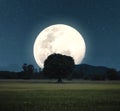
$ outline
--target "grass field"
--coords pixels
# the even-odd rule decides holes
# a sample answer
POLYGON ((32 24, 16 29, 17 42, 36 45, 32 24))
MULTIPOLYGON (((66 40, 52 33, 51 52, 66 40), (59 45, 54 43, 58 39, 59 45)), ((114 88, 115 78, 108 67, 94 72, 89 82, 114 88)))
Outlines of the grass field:
POLYGON ((30 81, 32 82, 26 81, 12 81, 14 82, 8 81, 3 81, 1 82, 0 83, 0 111, 120 111, 120 82, 74 82, 60 84, 52 83, 36 82, 30 81))

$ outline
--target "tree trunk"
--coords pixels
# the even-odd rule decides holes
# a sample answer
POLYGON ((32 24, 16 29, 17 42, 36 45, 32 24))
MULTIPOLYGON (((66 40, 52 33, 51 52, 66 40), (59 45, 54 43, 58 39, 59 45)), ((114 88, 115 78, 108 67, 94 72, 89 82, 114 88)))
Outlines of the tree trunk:
POLYGON ((62 78, 58 78, 57 84, 58 83, 62 83, 62 78))

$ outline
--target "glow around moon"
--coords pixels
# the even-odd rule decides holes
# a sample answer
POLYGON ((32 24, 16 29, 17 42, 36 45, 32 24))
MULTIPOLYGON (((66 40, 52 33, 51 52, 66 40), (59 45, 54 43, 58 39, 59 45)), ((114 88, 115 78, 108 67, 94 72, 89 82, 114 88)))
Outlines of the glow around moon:
POLYGON ((50 54, 56 53, 73 57, 75 64, 77 64, 81 63, 85 55, 86 48, 84 40, 80 33, 75 29, 67 25, 61 24, 55 24, 57 25, 53 25, 46 28, 41 32, 40 33, 37 37, 35 41, 33 49, 34 57, 36 61, 39 66, 39 67, 43 68, 44 66, 44 62, 50 54))

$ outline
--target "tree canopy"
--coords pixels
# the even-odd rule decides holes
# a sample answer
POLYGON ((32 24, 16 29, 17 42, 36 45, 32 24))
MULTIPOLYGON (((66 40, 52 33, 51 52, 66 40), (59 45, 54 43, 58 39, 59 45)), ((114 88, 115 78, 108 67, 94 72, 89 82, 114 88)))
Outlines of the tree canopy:
POLYGON ((45 60, 44 65, 43 73, 50 78, 57 78, 58 80, 58 82, 62 82, 62 78, 64 78, 68 76, 70 74, 71 74, 74 68, 74 61, 72 57, 64 55, 58 54, 53 54, 49 56, 47 56, 49 57, 45 60))

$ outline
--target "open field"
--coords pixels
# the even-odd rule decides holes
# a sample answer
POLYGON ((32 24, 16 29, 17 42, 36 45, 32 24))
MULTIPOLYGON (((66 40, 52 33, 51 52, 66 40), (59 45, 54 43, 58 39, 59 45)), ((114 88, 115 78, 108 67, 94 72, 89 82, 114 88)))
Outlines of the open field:
POLYGON ((60 84, 45 82, 41 81, 43 82, 37 81, 38 82, 32 81, 11 81, 5 81, 1 80, 0 83, 0 111, 120 111, 120 83, 119 81, 115 82, 116 81, 111 82, 107 81, 99 81, 101 82, 95 81, 91 82, 89 81, 75 82, 71 82, 60 84))

